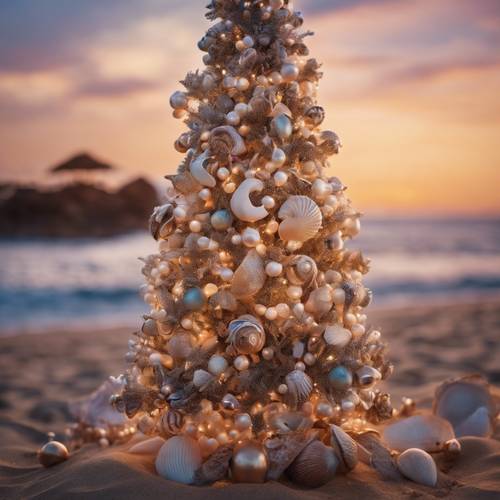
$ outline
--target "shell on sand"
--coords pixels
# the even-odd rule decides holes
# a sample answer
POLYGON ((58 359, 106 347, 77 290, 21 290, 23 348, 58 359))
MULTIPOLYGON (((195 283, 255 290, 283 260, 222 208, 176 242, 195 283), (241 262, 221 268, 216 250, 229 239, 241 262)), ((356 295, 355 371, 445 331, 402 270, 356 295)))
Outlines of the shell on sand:
POLYGON ((339 459, 339 463, 341 471, 346 472, 355 468, 358 462, 358 447, 355 441, 340 427, 336 425, 330 425, 331 437, 331 444, 335 451, 339 459))
POLYGON ((266 275, 263 261, 262 259, 255 249, 251 249, 247 254, 239 266, 234 273, 231 285, 231 291, 236 298, 250 297, 254 295, 263 287, 266 280, 266 275))
POLYGON ((311 198, 301 195, 293 195, 286 200, 280 208, 278 216, 282 221, 279 227, 279 235, 282 240, 287 241, 295 241, 304 242, 314 237, 322 226, 322 216, 321 211, 316 203, 311 198))
POLYGON ((468 436, 487 437, 491 435, 493 431, 493 427, 490 415, 486 407, 479 407, 476 411, 455 427, 455 432, 457 437, 468 436))
POLYGON ((174 436, 166 441, 160 449, 156 458, 155 464, 156 470, 160 476, 170 480, 185 484, 192 484, 195 479, 195 473, 202 463, 202 455, 197 441, 187 436, 174 436))
POLYGON ((417 448, 410 448, 403 452, 397 459, 398 468, 405 477, 417 483, 432 487, 436 486, 437 480, 437 467, 432 457, 426 452, 417 448))
POLYGON ((453 429, 448 421, 434 415, 416 415, 398 421, 385 427, 383 431, 383 440, 392 450, 403 451, 410 448, 418 448, 430 452, 436 452, 442 450, 446 442, 455 438, 453 429))

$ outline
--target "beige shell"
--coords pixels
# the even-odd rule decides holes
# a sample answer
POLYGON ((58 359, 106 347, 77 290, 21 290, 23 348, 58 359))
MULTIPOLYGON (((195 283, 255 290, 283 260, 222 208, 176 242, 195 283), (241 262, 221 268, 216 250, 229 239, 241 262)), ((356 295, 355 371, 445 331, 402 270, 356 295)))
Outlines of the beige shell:
POLYGON ((392 449, 398 451, 403 451, 409 448, 418 448, 430 452, 436 452, 443 449, 446 442, 455 437, 453 429, 448 421, 434 415, 416 415, 398 421, 385 427, 383 433, 383 441, 392 449))
POLYGON ((300 370, 294 370, 285 377, 285 381, 288 388, 287 394, 291 399, 292 406, 297 407, 308 399, 313 387, 312 379, 304 372, 300 370))
POLYGON ((347 329, 342 327, 340 324, 337 323, 332 325, 327 326, 323 335, 325 340, 327 344, 338 349, 342 349, 348 345, 352 338, 352 333, 347 329))
POLYGON ((322 216, 321 211, 317 204, 309 197, 301 195, 293 195, 286 200, 280 208, 277 216, 283 221, 279 226, 279 235, 282 240, 287 241, 295 241, 304 242, 314 237, 320 229, 322 224, 322 216))
POLYGON ((322 315, 328 312, 332 308, 333 302, 333 298, 331 288, 326 286, 323 286, 312 291, 310 294, 305 306, 306 311, 318 315, 322 315))
POLYGON ((299 454, 286 471, 287 475, 294 483, 311 488, 319 487, 325 484, 333 478, 339 464, 338 459, 333 448, 327 446, 320 441, 316 440, 311 443, 299 454))
POLYGON ((155 437, 143 440, 133 445, 128 451, 128 452, 132 454, 145 455, 156 455, 165 442, 166 440, 156 435, 155 437))
POLYGON ((156 470, 160 476, 170 480, 185 484, 193 484, 195 477, 195 473, 202 463, 202 455, 197 441, 187 436, 174 436, 166 441, 160 449, 156 458, 155 464, 156 470))
POLYGON ((193 349, 192 341, 192 337, 190 333, 181 331, 174 334, 167 344, 167 350, 170 355, 174 358, 179 359, 186 359, 191 353, 193 349))
POLYGON ((195 178, 197 182, 204 186, 211 187, 216 187, 216 180, 206 169, 209 162, 210 154, 208 150, 206 150, 197 157, 191 161, 189 169, 191 174, 195 178))
POLYGON ((431 487, 435 486, 437 482, 437 467, 432 457, 426 452, 420 449, 414 448, 410 448, 403 452, 397 459, 397 464, 398 468, 403 475, 414 482, 431 487))
POLYGON ((246 148, 244 140, 239 134, 234 127, 228 125, 224 126, 215 127, 211 132, 209 142, 211 150, 214 149, 216 143, 223 143, 227 148, 229 153, 235 156, 243 155, 246 151, 246 148))
POLYGON ((311 285, 316 279, 318 272, 316 262, 310 257, 306 255, 298 255, 293 257, 286 270, 287 279, 294 285, 307 286, 311 285))
POLYGON ((355 468, 358 462, 358 447, 356 443, 343 429, 336 425, 330 425, 331 437, 331 446, 334 448, 339 459, 340 469, 343 472, 347 472, 355 468))
POLYGON ((251 249, 247 254, 239 266, 234 273, 231 285, 231 291, 236 298, 240 298, 251 297, 260 291, 266 280, 266 275, 263 260, 255 249, 251 249))
POLYGON ((258 319, 250 315, 244 315, 230 322, 228 328, 229 332, 227 340, 239 354, 254 354, 261 351, 265 344, 266 337, 264 329, 258 319))
POLYGON ((250 199, 250 193, 255 192, 259 192, 263 190, 264 186, 263 182, 255 178, 247 178, 238 187, 231 198, 230 205, 232 211, 238 219, 247 222, 255 222, 264 218, 268 215, 268 211, 262 206, 255 206, 250 199))

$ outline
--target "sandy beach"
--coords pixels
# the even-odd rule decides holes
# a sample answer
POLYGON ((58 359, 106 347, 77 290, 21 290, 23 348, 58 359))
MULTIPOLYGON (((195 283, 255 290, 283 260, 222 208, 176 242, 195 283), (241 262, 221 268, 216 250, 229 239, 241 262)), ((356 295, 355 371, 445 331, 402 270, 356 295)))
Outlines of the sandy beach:
MULTIPOLYGON (((215 498, 265 499, 376 498, 426 498, 441 497, 457 499, 499 498, 500 492, 500 442, 498 429, 493 439, 461 438, 462 455, 449 471, 440 477, 437 488, 433 489, 407 481, 396 483, 381 481, 374 471, 362 463, 348 476, 336 476, 330 483, 316 490, 302 490, 287 482, 273 482, 262 485, 231 484, 208 488, 199 488, 174 484, 155 475, 151 458, 128 455, 123 445, 104 449, 89 445, 75 453, 67 462, 50 469, 44 469, 37 463, 36 450, 46 439, 46 432, 53 431, 61 438, 66 424, 71 421, 66 402, 90 393, 109 375, 118 375, 126 368, 123 358, 131 331, 111 329, 98 331, 65 331, 0 337, 0 499, 45 498, 49 499, 98 498, 112 499, 157 498, 215 498)), ((402 309, 374 310, 370 314, 372 324, 383 329, 384 336, 390 347, 390 356, 396 367, 395 375, 385 384, 397 408, 403 395, 415 398, 422 409, 430 406, 435 387, 444 379, 470 373, 482 373, 493 385, 500 386, 500 301, 489 301, 481 304, 473 303, 439 306, 423 306, 402 309)))

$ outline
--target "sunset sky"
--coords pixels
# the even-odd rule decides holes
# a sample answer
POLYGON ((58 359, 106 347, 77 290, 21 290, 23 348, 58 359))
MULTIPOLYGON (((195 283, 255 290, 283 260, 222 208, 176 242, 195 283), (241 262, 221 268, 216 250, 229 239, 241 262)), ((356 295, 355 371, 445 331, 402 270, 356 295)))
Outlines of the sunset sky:
MULTIPOLYGON (((492 0, 303 0, 294 3, 305 14, 305 28, 315 31, 315 37, 307 39, 312 55, 323 63, 324 77, 321 84, 320 101, 327 111, 326 127, 338 132, 344 145, 340 155, 332 160, 332 173, 343 179, 356 206, 365 212, 453 214, 500 214, 500 1, 492 0)), ((41 179, 48 167, 83 149, 121 167, 125 173, 145 175, 153 181, 174 170, 181 159, 172 144, 185 125, 171 117, 168 99, 188 70, 202 67, 202 54, 195 45, 209 25, 204 16, 205 0, 18 0, 0 2, 0 181, 12 180, 25 181, 41 179)))

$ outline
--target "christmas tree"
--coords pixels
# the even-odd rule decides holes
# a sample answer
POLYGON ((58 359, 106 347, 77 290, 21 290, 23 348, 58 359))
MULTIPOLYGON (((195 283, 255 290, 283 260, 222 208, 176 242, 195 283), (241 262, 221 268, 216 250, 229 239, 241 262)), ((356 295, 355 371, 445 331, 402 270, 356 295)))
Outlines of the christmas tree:
POLYGON ((142 433, 167 439, 156 458, 157 471, 167 478, 186 483, 207 483, 230 476, 235 481, 260 481, 279 478, 285 471, 298 484, 317 486, 329 480, 337 470, 348 470, 356 464, 356 448, 346 432, 358 432, 393 415, 388 396, 374 386, 391 373, 379 332, 369 328, 363 309, 370 303, 371 293, 361 282, 370 264, 359 252, 347 249, 344 242, 360 232, 360 214, 352 208, 340 179, 328 175, 328 159, 339 152, 340 140, 334 132, 320 129, 326 112, 315 100, 321 69, 303 41, 311 32, 301 32, 303 19, 288 0, 211 0, 206 17, 215 22, 199 43, 206 69, 188 74, 182 82, 184 90, 175 92, 169 99, 176 118, 183 119, 188 129, 175 141, 175 149, 186 154, 175 175, 168 175, 167 203, 155 209, 150 222, 152 236, 159 241, 159 252, 144 259, 144 299, 151 309, 126 356, 131 363, 122 391, 113 398, 114 406, 136 420, 142 433))

